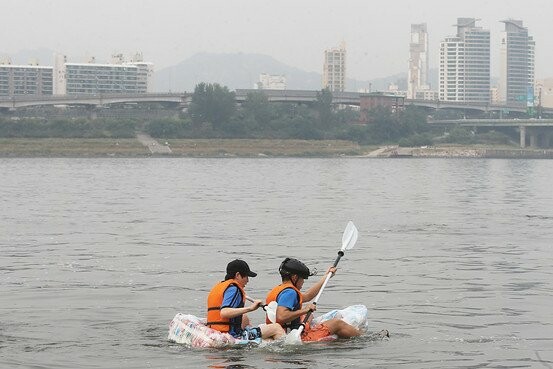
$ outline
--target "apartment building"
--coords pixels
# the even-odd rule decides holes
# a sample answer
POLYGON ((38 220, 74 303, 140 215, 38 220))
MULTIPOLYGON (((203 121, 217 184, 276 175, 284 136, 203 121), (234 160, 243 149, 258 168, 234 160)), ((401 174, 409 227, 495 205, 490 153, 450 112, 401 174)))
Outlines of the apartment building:
POLYGON ((275 90, 286 90, 286 77, 283 75, 271 75, 266 73, 262 73, 259 77, 259 81, 255 84, 254 88, 258 89, 275 90))
POLYGON ((0 64, 0 96, 33 96, 52 95, 53 91, 52 77, 53 75, 53 68, 48 66, 41 66, 34 62, 29 65, 12 65, 10 61, 6 61, 0 64))
POLYGON ((340 92, 345 91, 346 85, 346 52, 345 43, 343 43, 338 47, 328 49, 324 51, 323 81, 322 86, 332 91, 340 92))
POLYGON ((128 62, 123 58, 122 54, 114 54, 111 63, 97 63, 93 57, 85 63, 69 63, 65 55, 56 55, 54 65, 54 94, 98 94, 102 93, 109 94, 117 93, 138 94, 150 92, 152 88, 153 68, 153 64, 148 62, 143 61, 141 54, 137 54, 128 62))

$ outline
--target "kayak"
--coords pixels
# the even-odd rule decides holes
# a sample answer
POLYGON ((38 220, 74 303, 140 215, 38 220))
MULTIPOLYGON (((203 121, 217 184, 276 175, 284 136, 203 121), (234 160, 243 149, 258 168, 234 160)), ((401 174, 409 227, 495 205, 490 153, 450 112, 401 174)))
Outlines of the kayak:
POLYGON ((240 345, 257 345, 261 343, 261 339, 249 340, 238 339, 227 333, 224 333, 210 328, 205 325, 206 321, 193 315, 177 313, 169 325, 168 340, 177 343, 187 345, 194 348, 222 348, 240 345))
MULTIPOLYGON (((224 348, 234 346, 249 345, 256 346, 262 343, 262 339, 250 340, 237 339, 227 333, 223 333, 210 328, 205 325, 206 320, 189 314, 177 313, 169 325, 168 340, 179 344, 183 344, 195 348, 224 348)), ((312 324, 320 324, 329 319, 338 318, 357 328, 362 332, 366 332, 368 327, 368 311, 365 305, 353 305, 343 309, 330 311, 314 319, 312 324)), ((334 334, 320 339, 317 341, 328 341, 338 339, 334 334)))
MULTIPOLYGON (((353 326, 360 330, 362 333, 367 331, 369 326, 368 323, 368 308, 364 305, 352 305, 343 309, 337 310, 332 310, 324 314, 313 319, 311 325, 316 325, 328 320, 336 318, 340 319, 353 326)), ((318 341, 324 341, 338 338, 335 334, 330 336, 324 337, 318 341)))

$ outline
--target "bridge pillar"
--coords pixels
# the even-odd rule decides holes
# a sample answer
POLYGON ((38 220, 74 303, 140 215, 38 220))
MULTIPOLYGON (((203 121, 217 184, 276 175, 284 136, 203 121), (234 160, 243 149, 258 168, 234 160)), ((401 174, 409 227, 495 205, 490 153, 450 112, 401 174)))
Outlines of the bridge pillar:
POLYGON ((551 132, 547 131, 545 131, 544 133, 543 131, 542 140, 543 148, 545 149, 549 149, 551 146, 551 132))
POLYGON ((529 132, 530 136, 530 147, 534 148, 538 147, 538 133, 536 130, 532 130, 529 132))
POLYGON ((97 118, 97 113, 96 108, 95 110, 94 108, 90 110, 89 118, 92 120, 96 120, 97 118))
POLYGON ((524 126, 519 126, 520 134, 520 144, 521 148, 525 148, 526 146, 526 127, 524 126))

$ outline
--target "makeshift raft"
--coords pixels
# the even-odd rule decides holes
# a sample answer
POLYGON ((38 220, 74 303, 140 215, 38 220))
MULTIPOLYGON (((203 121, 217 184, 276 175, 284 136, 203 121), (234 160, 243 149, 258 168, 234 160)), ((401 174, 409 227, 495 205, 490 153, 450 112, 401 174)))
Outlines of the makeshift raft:
MULTIPOLYGON (((236 339, 229 334, 220 332, 210 328, 205 325, 206 320, 189 314, 184 314, 178 313, 169 324, 168 340, 180 344, 184 344, 194 348, 222 348, 243 345, 258 345, 262 343, 261 339, 249 340, 236 339)), ((318 324, 330 319, 336 318, 341 319, 364 332, 368 330, 368 311, 365 305, 353 305, 343 309, 330 311, 314 319, 312 324, 318 324)), ((336 339, 336 336, 329 336, 321 339, 321 341, 326 341, 336 339)))

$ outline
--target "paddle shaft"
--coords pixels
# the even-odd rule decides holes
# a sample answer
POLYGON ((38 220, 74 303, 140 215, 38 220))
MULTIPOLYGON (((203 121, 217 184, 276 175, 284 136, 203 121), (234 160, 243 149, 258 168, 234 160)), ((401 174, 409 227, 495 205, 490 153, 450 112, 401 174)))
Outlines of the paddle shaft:
MULTIPOLYGON (((328 273, 323 284, 320 289, 318 293, 313 301, 313 304, 316 305, 321 295, 329 280, 332 276, 332 273, 328 273)), ((338 264, 342 256, 344 256, 344 251, 340 250, 337 257, 334 262, 333 267, 335 268, 338 264)), ((304 319, 302 327, 300 327, 300 329, 302 328, 304 324, 306 324, 309 318, 312 313, 312 310, 309 310, 306 315, 304 319)))
MULTIPOLYGON (((353 222, 349 221, 342 237, 342 247, 333 265, 334 269, 337 266, 342 256, 344 256, 344 251, 353 248, 357 240, 358 235, 358 231, 353 222)), ((293 329, 287 336, 285 342, 289 344, 301 344, 301 335, 309 318, 313 311, 309 310, 306 315, 304 320, 301 324, 297 329, 293 329)), ((328 273, 320 289, 313 302, 316 305, 319 298, 326 285, 331 277, 331 273, 328 273)))
MULTIPOLYGON (((269 305, 265 304, 261 303, 263 304, 260 305, 263 310, 266 311, 266 307, 269 305)), ((246 296, 246 299, 251 302, 252 302, 256 301, 252 298, 248 296, 246 296)))

